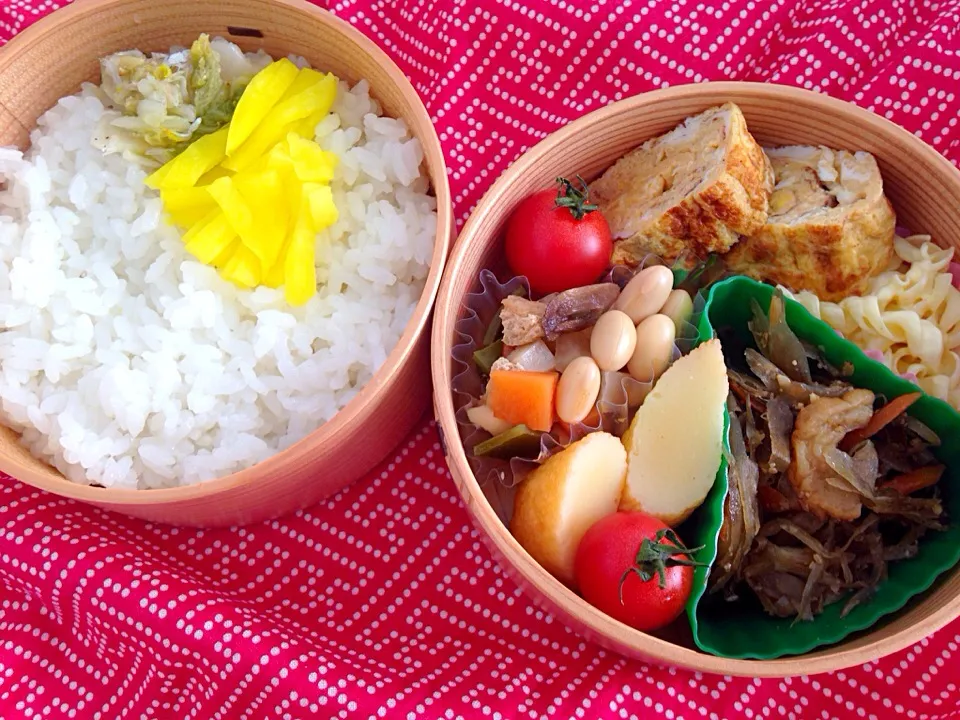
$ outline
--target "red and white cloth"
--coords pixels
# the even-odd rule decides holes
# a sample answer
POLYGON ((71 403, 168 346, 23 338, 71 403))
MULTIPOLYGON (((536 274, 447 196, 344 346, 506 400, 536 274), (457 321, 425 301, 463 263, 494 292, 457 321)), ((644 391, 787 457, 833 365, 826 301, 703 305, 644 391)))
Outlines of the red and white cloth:
MULTIPOLYGON (((363 481, 309 511, 258 526, 210 531, 157 527, 47 495, 9 479, 0 479, 0 718, 230 718, 651 718, 946 718, 960 715, 960 621, 901 654, 837 674, 781 680, 732 679, 650 666, 604 652, 537 610, 491 560, 470 523, 443 462, 435 428, 427 418, 392 458, 363 481)), ((459 223, 495 177, 524 150, 565 122, 617 99, 669 84, 725 79, 767 81, 811 87, 872 109, 915 132, 956 164, 959 160, 960 0, 340 0, 328 6, 377 42, 412 77, 436 123, 447 157, 459 223)), ((61 0, 0 0, 0 38, 5 39, 56 7, 61 0)))

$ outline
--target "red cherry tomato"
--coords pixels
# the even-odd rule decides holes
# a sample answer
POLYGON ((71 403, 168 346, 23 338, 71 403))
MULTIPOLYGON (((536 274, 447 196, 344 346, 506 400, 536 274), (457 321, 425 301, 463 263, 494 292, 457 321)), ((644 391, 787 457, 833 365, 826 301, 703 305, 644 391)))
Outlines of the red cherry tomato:
POLYGON ((594 205, 589 204, 587 186, 582 180, 579 190, 566 180, 558 177, 559 190, 544 190, 532 195, 521 202, 512 215, 507 226, 505 247, 508 264, 515 274, 526 276, 533 291, 539 294, 549 294, 594 283, 609 266, 613 247, 610 230, 607 221, 594 205))
POLYGON ((651 631, 669 624, 681 614, 691 592, 694 563, 687 554, 696 551, 685 548, 671 529, 659 520, 640 512, 616 512, 600 520, 587 531, 580 542, 575 562, 575 575, 580 592, 586 600, 615 619, 640 630, 651 631))

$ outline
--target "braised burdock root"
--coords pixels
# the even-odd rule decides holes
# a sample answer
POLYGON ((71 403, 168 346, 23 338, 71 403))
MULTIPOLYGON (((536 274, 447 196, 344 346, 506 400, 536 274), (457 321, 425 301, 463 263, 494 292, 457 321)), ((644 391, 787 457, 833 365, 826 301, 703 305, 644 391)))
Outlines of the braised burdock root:
POLYGON ((928 530, 944 529, 945 515, 936 486, 944 469, 930 451, 939 441, 935 433, 904 413, 920 395, 908 394, 885 400, 868 390, 852 386, 841 371, 829 366, 811 347, 804 347, 786 323, 782 297, 774 295, 767 315, 757 306, 749 326, 760 352, 749 347, 741 358, 730 352, 736 342, 725 343, 730 380, 729 489, 718 541, 717 571, 710 580, 711 589, 734 598, 745 584, 770 615, 811 620, 833 602, 843 602, 843 615, 868 598, 887 573, 887 563, 915 556, 921 536, 928 530))

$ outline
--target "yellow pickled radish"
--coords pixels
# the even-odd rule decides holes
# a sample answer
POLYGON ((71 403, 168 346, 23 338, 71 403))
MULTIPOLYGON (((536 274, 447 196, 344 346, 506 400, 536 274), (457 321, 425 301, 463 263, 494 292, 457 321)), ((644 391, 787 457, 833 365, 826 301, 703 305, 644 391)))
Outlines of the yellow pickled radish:
POLYGON ((278 254, 272 266, 264 272, 262 282, 268 287, 276 289, 284 285, 285 281, 285 263, 290 245, 291 236, 295 230, 300 204, 301 191, 296 191, 296 178, 291 174, 284 177, 285 182, 284 187, 283 209, 277 212, 283 212, 287 219, 287 223, 278 254))
POLYGON ((288 58, 282 58, 264 68, 256 74, 245 88, 235 109, 229 127, 226 149, 228 155, 232 154, 251 134, 267 114, 277 103, 299 75, 298 69, 288 58))
POLYGON ((235 236, 231 242, 224 248, 222 252, 211 261, 208 264, 215 268, 220 269, 226 265, 240 247, 242 247, 242 244, 239 238, 235 236))
POLYGON ((335 223, 338 218, 338 212, 333 200, 332 190, 329 186, 312 183, 304 183, 303 188, 304 196, 308 206, 312 226, 315 232, 323 229, 335 223))
POLYGON ((216 180, 222 177, 229 177, 233 175, 232 172, 218 165, 206 173, 197 181, 196 186, 199 187, 204 187, 210 185, 216 180))
POLYGON ((219 217, 223 217, 223 212, 216 204, 202 219, 190 226, 181 238, 184 245, 189 244, 197 233, 201 232, 206 226, 215 221, 219 217))
POLYGON ((168 218, 187 229, 182 238, 187 250, 201 262, 215 267, 223 278, 243 289, 262 285, 283 290, 287 303, 303 306, 316 292, 316 233, 338 221, 338 212, 329 183, 333 180, 339 157, 322 149, 313 139, 316 125, 329 113, 337 92, 337 78, 311 69, 296 70, 294 65, 284 59, 262 70, 246 89, 230 124, 213 134, 201 138, 148 178, 148 184, 158 189, 168 218))
POLYGON ((274 145, 266 155, 266 167, 274 169, 293 169, 293 160, 291 156, 288 142, 285 140, 274 145))
POLYGON ((294 124, 321 111, 328 112, 335 98, 336 88, 336 79, 330 74, 323 76, 321 80, 299 93, 279 102, 267 115, 244 143, 222 163, 223 167, 236 172, 245 169, 253 164, 285 137, 294 124))
POLYGON ((295 96, 324 79, 325 74, 312 68, 301 68, 298 73, 292 84, 288 87, 281 98, 281 102, 295 96))
POLYGON ((205 224, 201 229, 191 236, 185 244, 185 248, 200 262, 209 265, 223 253, 236 239, 236 234, 224 214, 220 212, 213 220, 205 224))
POLYGON ((232 227, 243 243, 249 247, 258 242, 253 213, 245 197, 240 193, 234 178, 226 177, 217 180, 208 187, 208 191, 226 216, 232 227))
MULTIPOLYGON (((321 109, 294 125, 292 131, 308 139, 315 139, 315 127, 328 113, 330 109, 321 109)), ((310 68, 303 68, 297 80, 288 90, 283 99, 290 97, 323 79, 324 74, 310 68)))
POLYGON ((160 188, 163 181, 169 174, 173 166, 173 160, 170 160, 157 169, 151 174, 145 178, 144 183, 147 187, 158 189, 160 188))
POLYGON ((292 306, 300 306, 306 303, 316 292, 316 278, 315 255, 312 233, 305 238, 291 237, 291 243, 285 258, 284 271, 284 292, 285 298, 292 306))
POLYGON ((294 170, 298 178, 304 182, 329 183, 333 178, 338 159, 334 153, 324 151, 316 142, 300 137, 294 133, 289 133, 286 141, 294 170))
POLYGON ((286 254, 282 251, 275 265, 264 273, 261 281, 264 286, 273 289, 278 289, 283 286, 285 279, 284 275, 285 271, 285 262, 286 254))
POLYGON ((260 262, 254 253, 241 243, 220 270, 221 277, 241 287, 252 288, 259 284, 261 275, 260 262))
POLYGON ((226 139, 229 125, 215 132, 202 137, 192 143, 181 153, 163 166, 144 181, 148 186, 157 189, 179 189, 193 187, 202 176, 211 170, 226 157, 226 139))
POLYGON ((316 126, 326 117, 327 112, 316 113, 305 119, 297 123, 294 127, 292 131, 298 135, 309 140, 315 140, 316 134, 316 126))
POLYGON ((284 292, 286 300, 293 306, 304 305, 316 292, 315 242, 316 231, 313 229, 308 197, 306 191, 302 191, 299 211, 296 217, 296 222, 287 247, 284 268, 284 292))
POLYGON ((285 282, 285 263, 288 246, 288 238, 285 237, 279 253, 273 265, 263 273, 262 282, 265 286, 274 289, 280 288, 285 282))
POLYGON ((251 211, 253 220, 253 230, 250 242, 244 237, 245 244, 257 255, 263 269, 273 268, 281 251, 288 231, 289 220, 288 203, 285 195, 290 191, 283 181, 280 170, 268 169, 254 174, 241 173, 236 176, 235 184, 251 211))
POLYGON ((180 189, 164 190, 159 193, 165 211, 174 224, 185 228, 189 228, 203 219, 213 210, 217 208, 215 201, 204 186, 180 189))

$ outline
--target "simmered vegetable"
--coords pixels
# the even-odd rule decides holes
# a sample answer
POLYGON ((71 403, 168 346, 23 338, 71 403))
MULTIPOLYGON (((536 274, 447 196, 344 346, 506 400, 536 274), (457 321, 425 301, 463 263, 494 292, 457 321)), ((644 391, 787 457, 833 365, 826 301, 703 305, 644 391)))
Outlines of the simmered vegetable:
POLYGON ((529 372, 517 370, 492 370, 487 388, 487 403, 497 417, 515 424, 523 424, 531 429, 546 432, 550 430, 554 421, 555 393, 559 375, 555 372, 529 372))
POLYGON ((606 433, 598 432, 586 436, 548 459, 531 473, 517 489, 510 530, 527 552, 557 578, 571 586, 576 584, 575 565, 577 549, 584 534, 595 522, 615 512, 626 470, 626 454, 618 439, 606 433))
POLYGON ((541 433, 532 430, 521 424, 512 427, 476 445, 472 450, 476 457, 491 456, 503 458, 520 457, 536 457, 540 449, 540 441, 541 433))
POLYGON ((711 340, 680 359, 663 375, 640 407, 623 439, 628 455, 629 470, 620 507, 625 510, 640 510, 661 520, 668 525, 676 526, 701 504, 714 483, 722 455, 724 410, 728 389, 726 370, 719 341, 711 340))
POLYGON ((511 424, 496 417, 491 409, 485 404, 480 404, 467 409, 466 413, 470 422, 494 436, 504 433, 512 428, 511 424))

